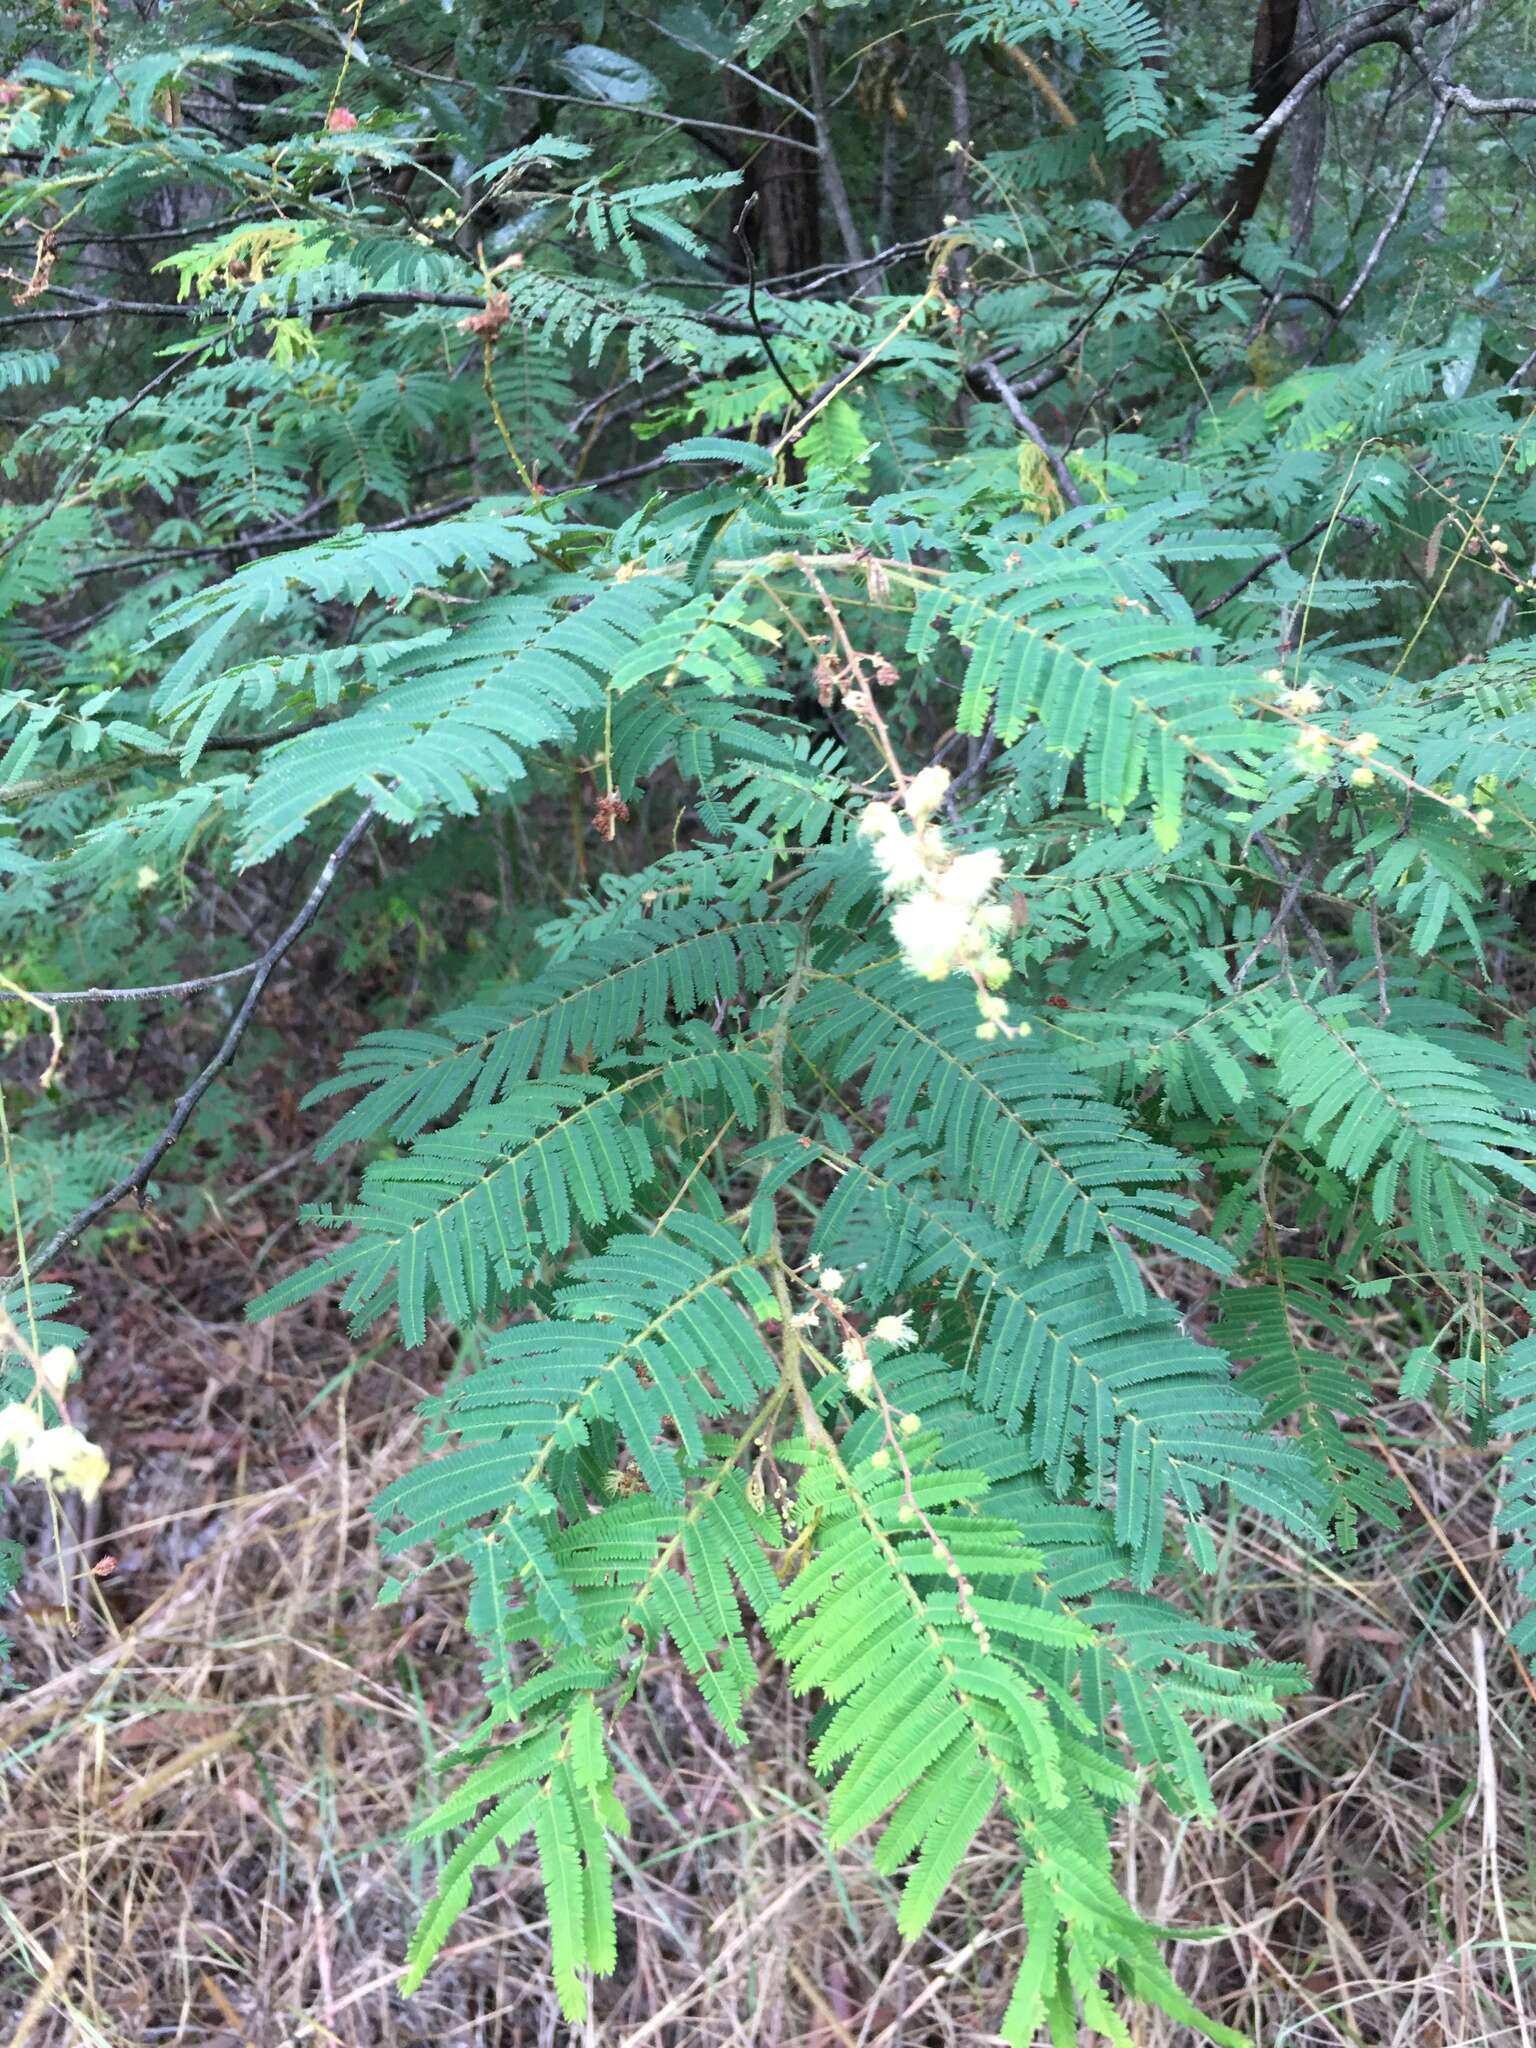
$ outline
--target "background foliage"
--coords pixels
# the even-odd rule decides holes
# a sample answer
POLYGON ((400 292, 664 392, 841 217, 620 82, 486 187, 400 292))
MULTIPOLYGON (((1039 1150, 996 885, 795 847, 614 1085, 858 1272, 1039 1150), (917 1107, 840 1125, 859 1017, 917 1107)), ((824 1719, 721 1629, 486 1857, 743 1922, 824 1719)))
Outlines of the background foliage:
POLYGON ((1276 1721, 1302 1675, 1207 1607, 1214 1518, 1241 1511, 1292 1543, 1350 1551, 1410 1504, 1379 1420, 1389 1393, 1509 1444, 1499 1518, 1517 1581, 1533 1573, 1529 1011, 1536 353, 1523 260, 1536 75, 1527 14, 1460 3, 1151 11, 1137 1, 733 8, 153 7, 111 18, 90 1, 10 28, 2 109, 0 920, 7 946, 8 1426, 15 1473, 75 1503, 99 1490, 89 1358, 72 1386, 93 1259, 146 1227, 193 1227, 241 1165, 281 1181, 312 1257, 250 1304, 264 1318, 332 1289, 359 1329, 455 1349, 424 1414, 420 1462, 378 1497, 384 1600, 409 1612, 432 1562, 460 1569, 486 1690, 417 1829, 435 1873, 404 1976, 419 1985, 484 1867, 532 1841, 566 2017, 621 1960, 614 1744, 657 1669, 680 1659, 726 1743, 745 1741, 769 1661, 816 1704, 810 1747, 833 1848, 872 1828, 905 1938, 925 1928, 989 1818, 1013 1831, 1018 1971, 994 2022, 1007 2040, 1124 2038, 1137 2000, 1219 2040, 1118 1881, 1113 1816, 1147 1779, 1178 1814, 1213 1813, 1201 1747, 1213 1723, 1276 1721), (318 1159, 248 1154, 271 1057, 266 986, 308 958, 318 1060, 282 1084, 337 1109, 318 1159), (1360 1345, 1361 1306, 1388 1302, 1387 1356, 1360 1345), (324 1013, 345 1007, 363 1029, 333 1060, 324 1013))

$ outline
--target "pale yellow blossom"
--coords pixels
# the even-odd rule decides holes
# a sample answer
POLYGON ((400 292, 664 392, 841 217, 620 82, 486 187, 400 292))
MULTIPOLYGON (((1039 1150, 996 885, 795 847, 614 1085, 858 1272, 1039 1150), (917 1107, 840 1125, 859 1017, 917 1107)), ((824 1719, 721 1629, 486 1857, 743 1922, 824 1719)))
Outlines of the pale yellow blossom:
POLYGON ((75 1426, 66 1424, 42 1431, 21 1448, 17 1457, 17 1478, 35 1477, 48 1484, 56 1483, 78 1492, 86 1502, 94 1501, 108 1475, 109 1463, 104 1453, 75 1426))
POLYGON ((954 908, 927 890, 908 897, 891 914, 891 930, 909 968, 922 979, 943 980, 961 964, 967 932, 964 922, 956 916, 954 908))
POLYGON ((874 859, 881 872, 886 893, 891 894, 915 888, 922 883, 930 871, 927 853, 918 835, 905 833, 898 827, 893 833, 875 839, 872 848, 874 859))
POLYGON ((940 900, 959 909, 968 910, 982 904, 1000 879, 1003 863, 1001 854, 993 848, 958 856, 936 876, 931 886, 940 900))
POLYGON ((948 771, 938 764, 931 764, 920 771, 908 782, 904 798, 904 807, 909 818, 919 827, 926 824, 938 810, 950 787, 951 777, 948 771))
POLYGON ((891 834, 901 832, 900 823, 892 806, 882 800, 867 805, 860 817, 857 830, 859 836, 876 841, 891 834))
POLYGON ((55 1396, 62 1396, 77 1367, 76 1353, 67 1345, 55 1345, 41 1354, 36 1361, 36 1370, 39 1378, 55 1396))
POLYGON ((34 1409, 23 1403, 12 1402, 0 1410, 0 1454, 13 1451, 22 1452, 43 1432, 43 1422, 34 1409))
POLYGON ((1281 692, 1276 701, 1281 708, 1301 717, 1309 717, 1322 707, 1324 700, 1322 693, 1310 683, 1281 692))
POLYGON ((905 1348, 917 1343, 917 1336, 908 1313, 885 1315, 876 1321, 871 1334, 880 1341, 898 1348, 905 1348))

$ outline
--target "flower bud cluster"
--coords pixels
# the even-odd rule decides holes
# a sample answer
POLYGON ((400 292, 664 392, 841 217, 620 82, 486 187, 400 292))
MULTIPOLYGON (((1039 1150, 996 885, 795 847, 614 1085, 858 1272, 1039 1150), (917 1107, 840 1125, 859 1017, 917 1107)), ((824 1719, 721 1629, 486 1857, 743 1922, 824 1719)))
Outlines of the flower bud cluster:
POLYGON ((920 1341, 909 1312, 890 1313, 877 1317, 867 1335, 854 1326, 840 1292, 847 1282, 842 1271, 823 1265, 820 1254, 812 1252, 797 1277, 815 1295, 815 1307, 790 1316, 795 1328, 814 1327, 824 1313, 840 1334, 840 1356, 849 1394, 879 1415, 884 1440, 869 1453, 869 1465, 876 1474, 896 1470, 903 1486, 896 1517, 902 1526, 917 1525, 929 1538, 932 1555, 942 1562, 955 1587, 960 1616, 972 1632, 984 1654, 990 1650, 990 1635, 974 1601, 974 1590, 935 1525, 918 1501, 907 1445, 920 1436, 925 1425, 919 1412, 897 1410, 881 1385, 869 1345, 903 1351, 920 1341))

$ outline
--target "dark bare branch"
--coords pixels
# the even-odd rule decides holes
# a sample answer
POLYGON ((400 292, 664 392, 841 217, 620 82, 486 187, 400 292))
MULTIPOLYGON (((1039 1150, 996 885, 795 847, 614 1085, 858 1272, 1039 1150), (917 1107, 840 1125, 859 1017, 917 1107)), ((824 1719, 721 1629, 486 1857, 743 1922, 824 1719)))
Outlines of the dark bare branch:
POLYGON ((303 905, 254 966, 251 985, 216 1052, 177 1101, 173 1115, 159 1136, 128 1172, 102 1194, 83 1207, 63 1225, 30 1262, 33 1271, 44 1269, 96 1222, 132 1193, 141 1196, 158 1164, 182 1135, 195 1109, 221 1071, 231 1062, 253 1017, 264 990, 287 952, 312 924, 341 869, 370 826, 377 808, 371 800, 331 853, 303 905))
POLYGON ((1374 273, 1391 237, 1400 224, 1432 150, 1456 102, 1448 95, 1437 104, 1419 151, 1405 178, 1386 219, 1357 275, 1338 302, 1337 318, 1345 316, 1374 273))
POLYGON ((1203 620, 1221 609, 1252 584, 1269 569, 1301 549, 1335 523, 1347 525, 1359 531, 1371 531, 1371 522, 1359 516, 1340 516, 1336 509, 1318 521, 1303 534, 1255 563, 1220 596, 1198 607, 1194 617, 1203 620))
POLYGON ((261 962, 257 958, 237 968, 175 982, 135 987, 113 988, 96 987, 73 990, 27 991, 34 1002, 50 1005, 88 1005, 151 1000, 192 995, 247 978, 256 972, 261 962))
POLYGON ((1050 443, 1024 407, 1017 392, 993 362, 981 366, 979 372, 1018 428, 1044 456, 1067 504, 1075 508, 1081 505, 1082 499, 1066 462, 1050 443))

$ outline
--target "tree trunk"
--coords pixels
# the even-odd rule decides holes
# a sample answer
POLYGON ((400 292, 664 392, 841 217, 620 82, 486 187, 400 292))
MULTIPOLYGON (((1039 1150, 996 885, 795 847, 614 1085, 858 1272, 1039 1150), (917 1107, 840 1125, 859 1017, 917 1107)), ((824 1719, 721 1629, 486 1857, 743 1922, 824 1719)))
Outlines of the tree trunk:
MULTIPOLYGON (((1327 90, 1325 86, 1311 93, 1299 108, 1289 126, 1291 149, 1289 200, 1289 233, 1294 251, 1305 252, 1312 239, 1317 193, 1326 144, 1327 90)), ((1299 0, 1296 40, 1306 51, 1318 29, 1315 0, 1299 0)))
MULTIPOLYGON (((1294 82, 1298 24, 1304 0, 1260 0, 1254 28, 1249 84, 1254 122, 1260 123, 1276 110, 1294 82)), ((1208 273, 1219 275, 1263 199, 1279 139, 1277 134, 1264 143, 1254 157, 1233 175, 1220 199, 1222 222, 1212 243, 1206 266, 1208 273)))
MULTIPOLYGON (((760 274, 771 277, 813 268, 822 262, 820 167, 814 126, 777 101, 769 102, 728 73, 730 119, 740 125, 782 134, 810 146, 810 150, 794 147, 792 142, 768 142, 749 151, 743 171, 743 197, 756 200, 747 215, 746 230, 760 274)), ((793 92, 794 84, 786 77, 784 88, 793 92)))

